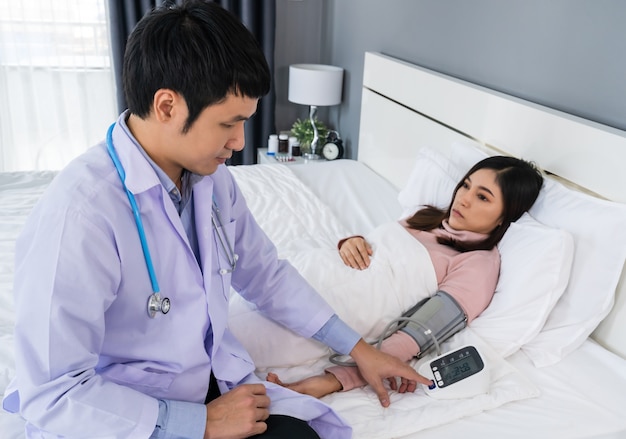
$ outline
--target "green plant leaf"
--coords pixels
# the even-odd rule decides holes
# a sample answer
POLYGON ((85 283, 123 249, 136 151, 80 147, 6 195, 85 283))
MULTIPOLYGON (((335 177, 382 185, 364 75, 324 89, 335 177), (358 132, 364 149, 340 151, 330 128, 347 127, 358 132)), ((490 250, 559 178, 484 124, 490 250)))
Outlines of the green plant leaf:
MULTIPOLYGON (((309 119, 297 119, 294 123, 291 129, 291 135, 297 138, 301 146, 305 152, 309 152, 310 146, 313 139, 314 133, 313 127, 309 119)), ((313 119, 318 131, 318 135, 321 145, 328 133, 328 129, 325 124, 317 119, 313 119)))

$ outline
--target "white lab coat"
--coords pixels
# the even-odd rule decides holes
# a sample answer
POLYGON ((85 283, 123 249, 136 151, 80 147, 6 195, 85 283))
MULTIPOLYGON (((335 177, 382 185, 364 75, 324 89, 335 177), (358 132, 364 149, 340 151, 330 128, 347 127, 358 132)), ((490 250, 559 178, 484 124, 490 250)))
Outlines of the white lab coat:
MULTIPOLYGON (((15 300, 16 304, 16 378, 6 392, 4 408, 19 412, 27 421, 28 436, 47 437, 45 430, 69 437, 149 437, 156 425, 159 398, 203 403, 212 369, 223 392, 243 382, 258 381, 250 357, 227 328, 228 304, 231 285, 268 315, 303 335, 312 336, 334 312, 288 263, 278 260, 275 248, 255 222, 230 172, 224 165, 194 186, 195 219, 202 264, 199 268, 176 210, 154 172, 119 122, 113 132, 113 142, 126 173, 126 185, 137 199, 162 296, 171 299, 171 311, 149 319, 146 305, 152 289, 137 231, 126 193, 103 143, 90 149, 57 176, 28 220, 16 246, 15 300), (211 223, 212 196, 220 207, 224 230, 240 259, 233 274, 218 275, 219 267, 230 268, 211 223)), ((351 430, 329 407, 319 401, 266 382, 272 402, 271 412, 295 416, 307 420, 323 437, 342 438, 351 436, 351 430)))

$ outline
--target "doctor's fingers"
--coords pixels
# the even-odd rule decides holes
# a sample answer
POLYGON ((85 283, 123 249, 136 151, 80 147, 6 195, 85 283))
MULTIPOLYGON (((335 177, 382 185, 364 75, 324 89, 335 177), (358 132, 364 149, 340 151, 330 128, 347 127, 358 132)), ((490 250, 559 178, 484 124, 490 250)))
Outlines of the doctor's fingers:
POLYGON ((243 438, 264 432, 267 428, 264 422, 269 416, 270 399, 266 394, 265 387, 261 384, 252 384, 239 386, 207 404, 207 417, 205 437, 243 438))

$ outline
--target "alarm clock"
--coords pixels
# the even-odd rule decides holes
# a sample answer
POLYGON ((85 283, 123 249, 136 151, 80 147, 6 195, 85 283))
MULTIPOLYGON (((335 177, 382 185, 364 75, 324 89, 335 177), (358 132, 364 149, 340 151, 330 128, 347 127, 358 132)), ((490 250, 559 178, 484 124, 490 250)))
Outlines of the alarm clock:
POLYGON ((475 347, 468 345, 456 350, 446 353, 428 361, 421 366, 418 372, 425 377, 432 380, 432 385, 424 387, 425 393, 436 399, 449 399, 468 398, 489 392, 490 378, 489 368, 475 347))
POLYGON ((344 151, 342 141, 337 131, 332 130, 327 134, 326 142, 323 146, 321 150, 321 155, 327 160, 332 160, 339 159, 343 157, 344 151))

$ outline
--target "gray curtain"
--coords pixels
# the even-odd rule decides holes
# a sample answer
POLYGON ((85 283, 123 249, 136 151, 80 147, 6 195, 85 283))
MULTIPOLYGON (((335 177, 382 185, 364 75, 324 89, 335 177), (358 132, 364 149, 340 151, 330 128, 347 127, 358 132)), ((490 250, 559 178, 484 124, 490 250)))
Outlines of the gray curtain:
MULTIPOLYGON (((177 4, 183 0, 108 0, 110 21, 113 60, 117 89, 117 100, 119 113, 125 110, 126 104, 124 96, 121 75, 124 51, 128 36, 142 16, 153 8, 162 4, 177 4)), ((214 0, 219 4, 239 18, 258 40, 263 50, 270 68, 272 79, 274 75, 274 58, 276 7, 275 0, 214 0)), ((257 148, 265 146, 268 135, 275 132, 275 88, 273 81, 270 93, 261 100, 257 112, 246 124, 246 148, 242 151, 234 154, 229 164, 234 165, 256 163, 257 148)))

